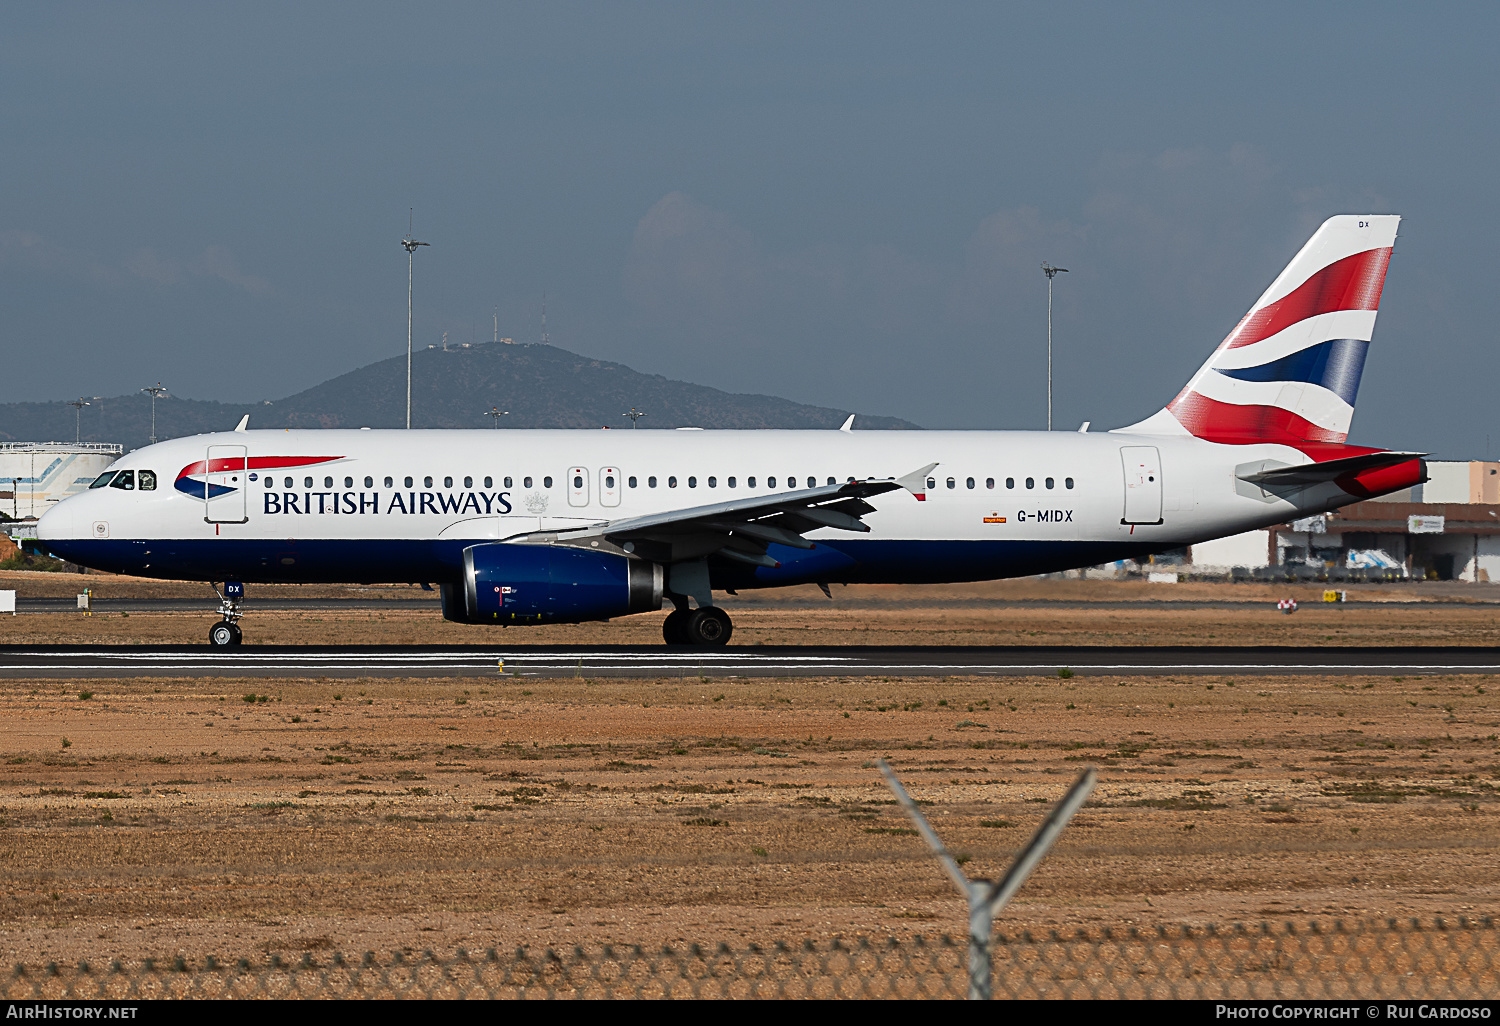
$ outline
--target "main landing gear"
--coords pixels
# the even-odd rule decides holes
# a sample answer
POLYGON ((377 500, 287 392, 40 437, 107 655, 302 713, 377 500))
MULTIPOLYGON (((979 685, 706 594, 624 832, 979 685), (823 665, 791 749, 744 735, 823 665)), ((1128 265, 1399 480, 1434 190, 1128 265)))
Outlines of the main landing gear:
POLYGON ((725 646, 732 635, 732 622, 727 613, 716 607, 710 606, 689 610, 685 605, 674 609, 663 622, 663 635, 667 644, 705 648, 725 646))
POLYGON ((241 645, 242 641, 242 632, 237 621, 244 615, 240 607, 244 597, 244 587, 242 582, 234 581, 226 581, 222 592, 210 582, 220 600, 219 614, 223 618, 211 628, 209 634, 209 642, 212 647, 218 648, 241 645))

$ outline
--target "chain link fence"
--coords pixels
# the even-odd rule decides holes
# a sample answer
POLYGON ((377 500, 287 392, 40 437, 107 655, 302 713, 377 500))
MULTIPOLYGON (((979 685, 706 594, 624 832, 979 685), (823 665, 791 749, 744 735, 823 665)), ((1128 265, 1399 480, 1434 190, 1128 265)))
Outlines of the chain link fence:
MULTIPOLYGON (((631 946, 532 951, 377 956, 244 959, 190 965, 185 960, 13 968, 0 985, 0 998, 139 1000, 174 998, 286 999, 709 998, 962 998, 966 992, 967 940, 944 937, 715 947, 695 945, 648 950, 631 946)), ((992 950, 995 996, 1018 998, 1353 999, 1495 999, 1500 995, 1500 934, 1491 918, 1374 921, 1082 930, 1070 936, 997 935, 992 950)))

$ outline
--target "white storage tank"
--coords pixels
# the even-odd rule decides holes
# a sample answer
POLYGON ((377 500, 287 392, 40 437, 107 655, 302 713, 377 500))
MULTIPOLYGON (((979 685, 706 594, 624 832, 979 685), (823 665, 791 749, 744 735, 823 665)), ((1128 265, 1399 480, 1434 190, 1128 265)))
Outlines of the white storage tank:
POLYGON ((64 497, 86 489, 105 469, 122 455, 123 445, 109 443, 0 442, 0 512, 14 519, 30 519, 39 517, 64 497))

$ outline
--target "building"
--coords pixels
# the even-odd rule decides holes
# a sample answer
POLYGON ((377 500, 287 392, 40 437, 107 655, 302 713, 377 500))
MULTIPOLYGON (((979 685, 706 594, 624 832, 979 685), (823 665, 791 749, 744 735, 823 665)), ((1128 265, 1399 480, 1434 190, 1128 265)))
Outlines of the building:
POLYGON ((14 520, 35 519, 64 497, 87 488, 123 451, 122 445, 106 443, 3 442, 0 446, 0 512, 14 520))

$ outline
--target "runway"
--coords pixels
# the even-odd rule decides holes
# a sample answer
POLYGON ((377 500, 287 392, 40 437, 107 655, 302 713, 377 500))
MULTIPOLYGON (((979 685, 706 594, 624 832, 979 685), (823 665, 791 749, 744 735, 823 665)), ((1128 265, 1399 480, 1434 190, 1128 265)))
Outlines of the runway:
POLYGON ((1337 675, 1500 674, 1500 649, 1467 647, 1134 647, 935 647, 878 646, 844 647, 747 646, 701 651, 648 646, 421 647, 372 646, 366 647, 256 646, 219 651, 201 646, 0 646, 0 679, 139 677, 397 677, 500 676, 715 677, 1154 676, 1180 674, 1243 675, 1248 676, 1322 674, 1337 675))

